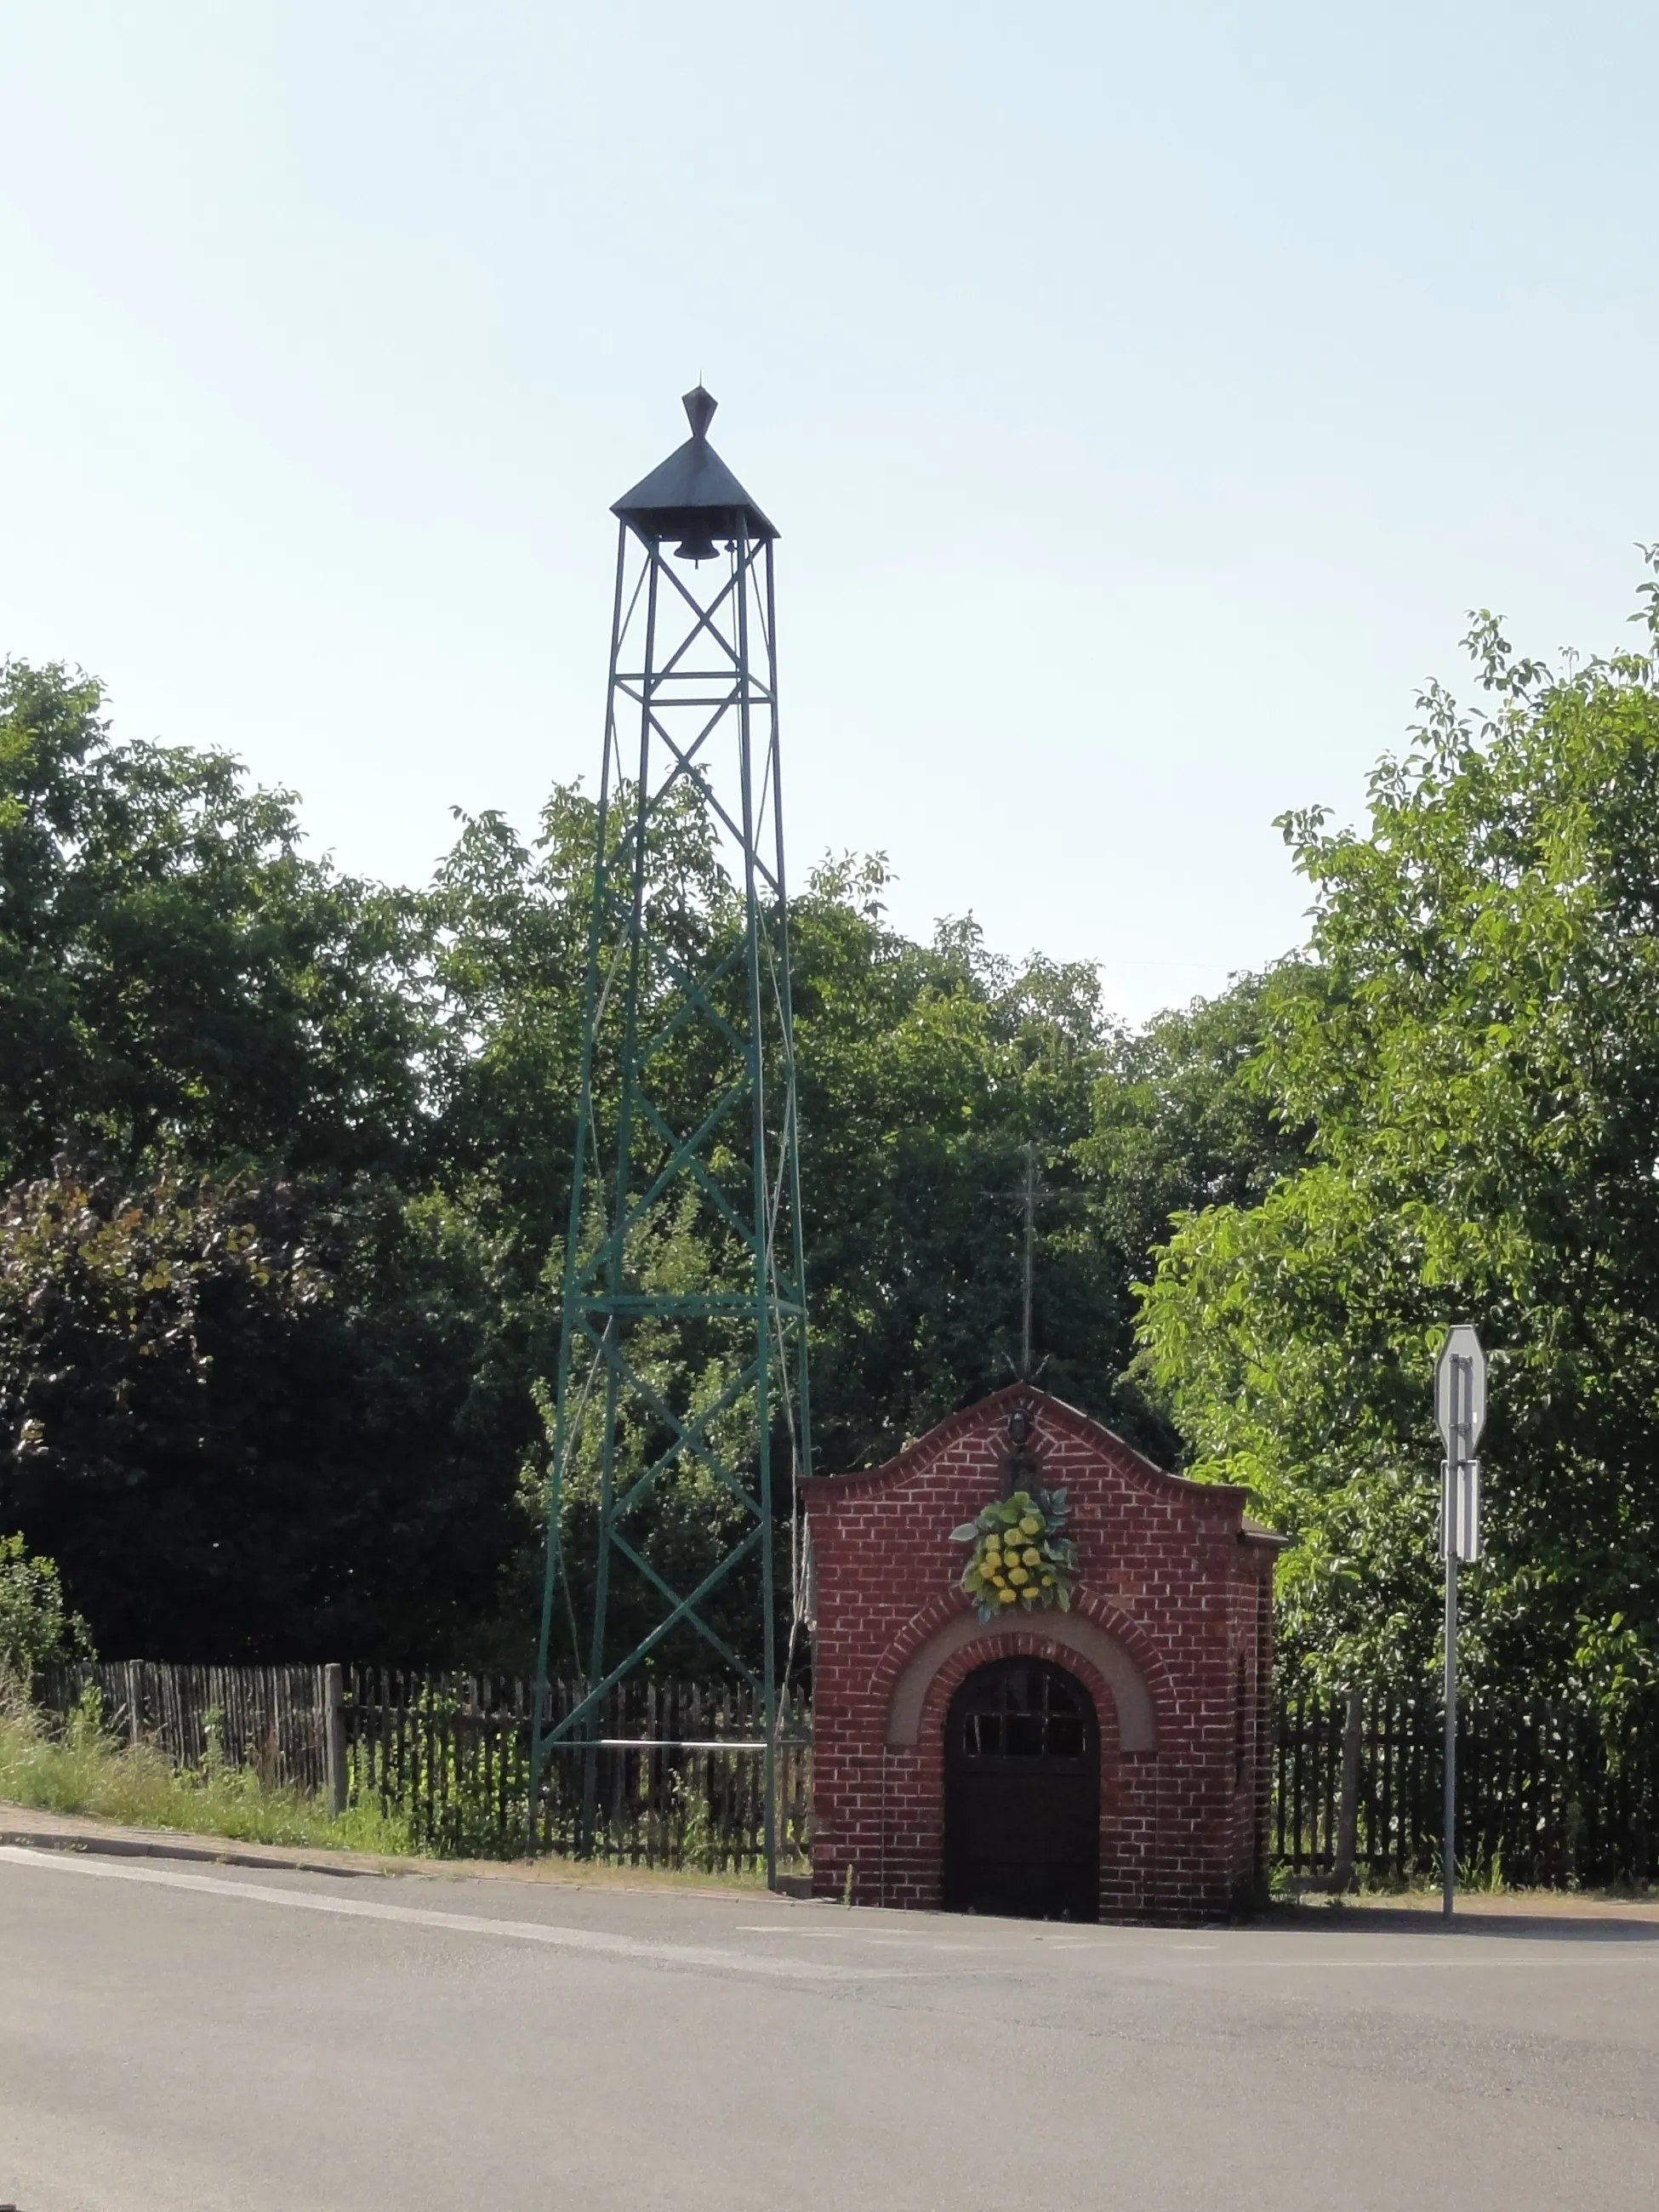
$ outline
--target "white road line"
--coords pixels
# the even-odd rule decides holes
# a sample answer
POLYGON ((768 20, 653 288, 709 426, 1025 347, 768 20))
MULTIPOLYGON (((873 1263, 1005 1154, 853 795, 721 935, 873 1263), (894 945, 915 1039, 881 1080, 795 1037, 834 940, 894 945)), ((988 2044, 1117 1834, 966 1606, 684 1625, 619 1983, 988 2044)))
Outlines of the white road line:
POLYGON ((733 1932, 757 1933, 793 1936, 798 1940, 845 1940, 851 1931, 837 1929, 809 1928, 800 1929, 781 1923, 738 1923, 733 1932))
MULTIPOLYGON (((1559 1948, 1572 1938, 1549 1939, 1547 1952, 1543 1939, 1527 1938, 1527 1949, 1504 1952, 1461 1945, 1432 1953, 1420 1952, 1402 1957, 1307 1952, 1293 1955, 1253 1954, 1243 1947, 1215 1962, 1217 1971, 1230 1973, 1243 1969, 1279 1968, 1295 1970, 1315 1966, 1338 1970, 1370 1968, 1411 1972, 1421 1969, 1467 1966, 1553 1971, 1560 1965, 1559 1948)), ((1641 1939, 1623 1939, 1588 1943, 1573 1942, 1575 1965, 1638 1964, 1650 1968, 1659 1966, 1659 1944, 1641 1939)), ((1097 1950, 1103 1964, 1111 1964, 1124 1954, 1097 1950)), ((1054 1949, 1081 1952, 1095 1946, 1055 1946, 1054 1949)))
MULTIPOLYGON (((126 1881, 295 1910, 532 1943, 567 1952, 695 1972, 714 1972, 779 1980, 844 1984, 916 1978, 918 1971, 895 1966, 854 1966, 732 1949, 654 1942, 604 1931, 436 1911, 288 1889, 54 1850, 0 1844, 0 1862, 52 1873, 126 1881)), ((1252 1955, 1245 1944, 1220 1963, 1227 1968, 1336 1967, 1407 1970, 1431 1966, 1547 1966, 1565 1937, 1525 1939, 1500 1953, 1490 1948, 1492 1939, 1466 1935, 1449 1947, 1443 1938, 1406 1938, 1425 1947, 1403 1958, 1306 1950, 1294 1956, 1252 1955)), ((1579 1939, 1572 1943, 1577 1963, 1659 1965, 1659 1941, 1579 1939)), ((1139 1956, 1204 1948, 1130 1940, 1060 1941, 1048 1945, 1048 1953, 1092 1951, 1103 1966, 1139 1956)), ((865 1937, 848 1929, 845 1936, 866 1943, 904 1942, 978 1952, 1024 1948, 1016 1945, 945 1944, 919 1938, 865 1937)), ((844 1931, 798 1929, 793 1934, 841 1936, 844 1931)), ((753 1924, 737 1932, 762 1932, 753 1924)))
POLYGON ((613 1933, 334 1897, 49 1850, 0 1845, 0 1861, 36 1870, 127 1881, 283 1908, 531 1942, 568 1952, 628 1960, 638 1963, 704 1972, 714 1971, 771 1978, 845 1984, 908 1978, 901 1968, 859 1968, 712 1947, 651 1942, 613 1933))

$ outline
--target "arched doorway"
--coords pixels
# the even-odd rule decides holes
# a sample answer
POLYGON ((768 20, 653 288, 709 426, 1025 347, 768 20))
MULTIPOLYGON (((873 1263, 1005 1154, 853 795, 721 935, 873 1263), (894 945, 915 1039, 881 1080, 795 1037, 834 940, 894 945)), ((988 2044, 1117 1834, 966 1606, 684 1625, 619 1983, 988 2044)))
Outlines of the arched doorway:
POLYGON ((945 1831, 943 1893, 946 1910, 1092 1922, 1098 1914, 1100 1752, 1097 1717, 1091 1694, 1073 1675, 1046 1662, 1016 1658, 993 1662, 970 1674, 952 1698, 945 1723, 945 1831))

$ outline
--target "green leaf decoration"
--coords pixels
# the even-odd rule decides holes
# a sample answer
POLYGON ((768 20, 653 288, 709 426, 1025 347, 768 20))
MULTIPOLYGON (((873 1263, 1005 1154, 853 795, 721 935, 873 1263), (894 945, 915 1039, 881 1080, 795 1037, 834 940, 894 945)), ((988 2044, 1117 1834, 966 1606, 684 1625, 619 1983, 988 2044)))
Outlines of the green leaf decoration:
POLYGON ((992 1500, 974 1519, 951 1530, 949 1540, 974 1546, 958 1585, 969 1598, 981 1621, 1052 1608, 1070 1611, 1071 1586, 1079 1568, 1075 1543, 1060 1534, 1069 1515, 1065 1493, 1018 1491, 1005 1500, 992 1500))

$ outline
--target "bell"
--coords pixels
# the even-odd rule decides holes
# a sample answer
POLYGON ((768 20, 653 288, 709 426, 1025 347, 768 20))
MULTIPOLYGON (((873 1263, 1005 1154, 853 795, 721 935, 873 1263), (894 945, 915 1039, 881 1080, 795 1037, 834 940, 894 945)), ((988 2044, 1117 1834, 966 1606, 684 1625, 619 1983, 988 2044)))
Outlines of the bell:
POLYGON ((688 560, 696 564, 706 559, 711 560, 717 557, 717 549, 710 538, 706 534, 697 537, 689 537, 675 549, 675 558, 688 560))

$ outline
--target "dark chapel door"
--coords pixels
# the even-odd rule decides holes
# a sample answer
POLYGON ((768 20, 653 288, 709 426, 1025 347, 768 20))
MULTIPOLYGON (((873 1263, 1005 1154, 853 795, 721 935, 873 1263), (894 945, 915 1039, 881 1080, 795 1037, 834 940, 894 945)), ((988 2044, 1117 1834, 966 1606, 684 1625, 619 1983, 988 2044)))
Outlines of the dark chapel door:
POLYGON ((1092 1699, 1079 1681, 1056 1666, 1030 1659, 992 1662, 970 1674, 954 1694, 946 1718, 944 1902, 947 1910, 1093 1922, 1098 1914, 1100 1755, 1097 1718, 1092 1699))

